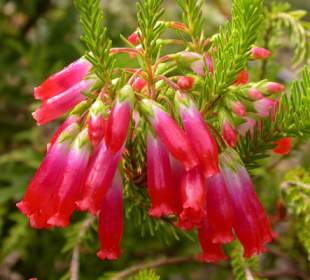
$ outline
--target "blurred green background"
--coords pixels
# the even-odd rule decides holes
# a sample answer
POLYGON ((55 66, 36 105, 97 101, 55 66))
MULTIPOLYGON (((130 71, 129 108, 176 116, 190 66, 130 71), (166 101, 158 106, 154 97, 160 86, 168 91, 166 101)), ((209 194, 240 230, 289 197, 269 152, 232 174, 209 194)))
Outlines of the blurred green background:
MULTIPOLYGON (((37 127, 30 114, 37 105, 32 96, 33 88, 51 74, 77 58, 83 53, 84 48, 79 39, 81 33, 78 15, 71 0, 0 0, 0 279, 20 280, 35 277, 39 279, 59 279, 66 274, 70 265, 71 251, 67 241, 74 238, 74 229, 78 230, 78 226, 64 230, 38 231, 31 229, 25 217, 16 210, 15 203, 22 195, 31 177, 34 173, 44 154, 47 141, 58 124, 54 122, 43 127, 37 127), (62 252, 63 247, 67 244, 69 250, 62 252)), ((140 232, 127 221, 123 244, 124 254, 120 261, 113 263, 99 261, 94 254, 98 246, 95 228, 91 230, 82 251, 81 260, 80 279, 105 279, 105 272, 124 269, 133 264, 149 258, 153 258, 191 254, 198 251, 198 246, 187 237, 181 236, 180 242, 167 236, 168 244, 162 236, 151 236, 147 231, 142 238, 140 232)), ((123 34, 126 38, 136 28, 135 0, 105 0, 101 2, 104 8, 106 24, 115 46, 123 45, 119 35, 123 34)), ((226 265, 215 266, 191 263, 180 266, 170 266, 161 270, 162 279, 232 279, 230 266, 226 265)), ((309 145, 305 144, 288 159, 283 161, 269 174, 264 170, 258 171, 258 185, 277 185, 281 181, 283 172, 292 166, 301 165, 308 169, 310 165, 309 145)), ((267 264, 266 270, 279 266, 296 265, 306 272, 307 264, 302 250, 295 244, 296 240, 290 234, 288 225, 284 224, 280 230, 285 233, 279 240, 282 249, 293 255, 294 262, 287 262, 273 259, 271 255, 266 254, 267 264)), ((230 1, 214 1, 206 0, 207 33, 212 34, 225 19, 224 15, 230 8, 230 1)), ((295 77, 296 69, 291 69, 290 52, 283 51, 277 64, 270 69, 270 75, 274 80, 289 81, 295 77)), ((173 0, 165 1, 167 17, 176 19, 180 17, 179 10, 173 0)), ((275 210, 275 198, 277 194, 277 188, 270 188, 275 193, 262 194, 264 201, 271 213, 275 210)), ((310 0, 291 0, 292 9, 302 9, 310 11, 310 0)), ((295 275, 277 279, 301 279, 295 275)), ((280 159, 276 157, 269 160, 271 165, 280 159)), ((81 214, 74 218, 80 220, 81 214)))

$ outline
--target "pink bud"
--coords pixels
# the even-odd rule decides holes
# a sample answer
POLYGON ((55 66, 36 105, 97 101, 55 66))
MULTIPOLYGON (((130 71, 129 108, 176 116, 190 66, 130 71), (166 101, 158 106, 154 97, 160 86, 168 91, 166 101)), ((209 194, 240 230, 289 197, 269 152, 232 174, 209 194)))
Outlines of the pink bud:
POLYGON ((277 102, 274 100, 267 98, 263 98, 255 102, 254 101, 254 105, 258 115, 263 118, 269 117, 270 113, 273 119, 275 117, 275 113, 277 102))
POLYGON ((179 78, 178 77, 177 84, 180 88, 180 89, 184 90, 188 90, 192 89, 194 83, 194 79, 191 77, 187 76, 183 76, 179 78))
POLYGON ((141 92, 141 90, 145 87, 147 83, 146 80, 143 79, 139 77, 135 79, 132 85, 133 89, 137 92, 141 92))
POLYGON ((237 142, 237 137, 238 139, 237 133, 230 122, 227 120, 225 120, 223 124, 223 136, 228 145, 232 147, 235 147, 237 142))
POLYGON ((245 106, 239 101, 236 101, 232 103, 232 111, 237 115, 240 117, 242 117, 246 116, 247 113, 246 110, 245 106))
POLYGON ((251 100, 255 101, 263 98, 264 97, 260 91, 255 88, 250 88, 248 91, 248 96, 251 100))
POLYGON ((206 58, 206 62, 208 67, 208 71, 212 74, 214 73, 214 67, 212 59, 210 56, 207 56, 206 58))
POLYGON ((137 32, 133 32, 128 38, 128 40, 131 44, 135 46, 138 45, 140 40, 138 35, 137 32))
POLYGON ((254 59, 266 59, 270 57, 272 53, 268 50, 264 48, 257 47, 253 47, 251 51, 251 58, 254 59))
POLYGON ((285 88, 284 85, 283 85, 279 83, 273 82, 269 82, 265 85, 265 89, 270 93, 279 93, 283 92, 285 88))

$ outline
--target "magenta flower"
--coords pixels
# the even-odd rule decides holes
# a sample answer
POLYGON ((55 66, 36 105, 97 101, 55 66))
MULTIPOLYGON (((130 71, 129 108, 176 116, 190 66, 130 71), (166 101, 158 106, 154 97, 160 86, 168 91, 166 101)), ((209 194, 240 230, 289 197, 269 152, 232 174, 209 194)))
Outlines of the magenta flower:
POLYGON ((155 129, 158 136, 161 141, 166 147, 171 154, 185 166, 186 170, 188 170, 199 164, 198 163, 198 160, 196 155, 192 148, 190 141, 184 132, 171 117, 170 115, 163 110, 156 103, 149 100, 143 100, 143 104, 148 112, 150 116, 150 120, 152 124, 155 129))
POLYGON ((225 140, 227 144, 231 147, 235 147, 237 143, 238 137, 236 130, 235 130, 230 121, 226 120, 224 120, 222 129, 222 133, 225 140))
POLYGON ((265 85, 264 90, 265 90, 269 93, 273 94, 274 93, 279 93, 283 92, 285 88, 284 85, 283 85, 279 83, 273 82, 269 82, 265 85))
POLYGON ((253 101, 259 100, 263 98, 264 97, 262 93, 257 89, 253 87, 254 88, 250 88, 248 91, 248 97, 253 101))
POLYGON ((80 58, 62 70, 55 74, 51 76, 39 86, 34 89, 34 97, 37 99, 46 100, 68 90, 73 86, 77 84, 83 80, 86 76, 91 68, 91 64, 85 58, 80 58))
POLYGON ((84 129, 78 136, 75 140, 68 156, 68 160, 64 172, 64 177, 62 181, 58 191, 53 194, 53 198, 55 197, 56 202, 55 205, 55 213, 49 218, 47 222, 49 225, 61 227, 66 227, 69 223, 70 218, 72 214, 76 207, 76 201, 79 199, 83 182, 86 174, 86 170, 91 150, 87 129, 84 129))
POLYGON ((258 115, 259 116, 262 118, 267 118, 270 114, 274 120, 275 116, 277 103, 277 101, 267 98, 262 98, 262 99, 255 101, 254 105, 258 115))
POLYGON ((215 140, 210 132, 208 127, 201 114, 190 100, 190 105, 187 106, 183 104, 180 105, 180 113, 181 117, 184 127, 192 146, 198 157, 201 168, 203 172, 206 177, 213 175, 219 171, 218 164, 218 147, 215 140))
POLYGON ((97 254, 98 257, 103 260, 105 259, 114 260, 120 257, 121 252, 120 245, 122 237, 123 231, 123 207, 122 184, 122 179, 118 171, 117 171, 114 177, 111 187, 106 194, 101 204, 99 216, 98 231, 100 243, 100 250, 97 254))
POLYGON ((61 116, 66 113, 70 110, 76 105, 80 102, 87 98, 81 92, 89 90, 93 83, 93 80, 83 80, 81 81, 65 91, 59 94, 48 99, 44 100, 40 107, 33 113, 33 117, 36 121, 38 125, 42 125, 47 123, 61 116))
POLYGON ((270 57, 272 53, 268 50, 264 48, 258 47, 253 47, 251 50, 251 58, 257 60, 262 59, 266 59, 270 57))
POLYGON ((178 207, 176 198, 178 194, 177 194, 172 175, 170 164, 169 156, 168 152, 163 144, 150 133, 149 132, 147 140, 147 180, 148 192, 150 196, 151 200, 151 209, 148 211, 151 216, 159 218, 160 217, 178 213, 178 207))
POLYGON ((106 120, 104 118, 105 108, 103 102, 99 99, 98 98, 91 108, 88 123, 88 131, 90 140, 93 146, 93 147, 97 147, 100 142, 103 138, 105 133, 106 124, 106 120))
POLYGON ((121 90, 117 100, 113 107, 108 119, 106 128, 105 137, 106 145, 109 150, 114 153, 118 152, 121 148, 126 140, 128 132, 130 121, 131 120, 133 96, 134 95, 133 90, 131 86, 127 85, 121 90))

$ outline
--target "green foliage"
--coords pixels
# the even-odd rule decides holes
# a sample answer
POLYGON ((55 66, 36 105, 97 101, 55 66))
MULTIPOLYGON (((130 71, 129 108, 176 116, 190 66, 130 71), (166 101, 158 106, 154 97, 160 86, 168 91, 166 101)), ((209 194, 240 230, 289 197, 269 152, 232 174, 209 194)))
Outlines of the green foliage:
POLYGON ((182 10, 183 13, 182 18, 188 30, 188 32, 191 36, 193 45, 195 45, 194 46, 190 48, 201 54, 204 48, 204 25, 205 19, 203 16, 202 11, 203 1, 199 0, 177 0, 178 5, 179 5, 182 10))
POLYGON ((267 12, 267 25, 271 26, 267 29, 269 33, 273 28, 276 36, 272 40, 279 40, 279 38, 285 34, 289 36, 289 41, 293 45, 295 52, 293 60, 295 66, 305 61, 309 56, 310 47, 309 40, 309 35, 310 27, 308 23, 303 20, 306 14, 306 12, 302 10, 289 10, 291 5, 283 4, 273 3, 271 10, 267 12))
POLYGON ((136 275, 128 279, 133 280, 160 280, 160 278, 153 270, 147 269, 143 269, 145 270, 138 271, 140 272, 136 275))
POLYGON ((214 100, 218 100, 219 96, 223 96, 227 91, 229 86, 233 84, 241 70, 242 70, 246 67, 250 54, 251 47, 255 42, 259 33, 259 28, 263 20, 263 0, 257 0, 249 1, 247 0, 235 0, 233 4, 231 21, 224 25, 221 29, 218 35, 215 35, 212 46, 216 51, 210 54, 213 60, 215 76, 207 73, 205 82, 207 95, 205 98, 209 101, 211 96, 214 100))
POLYGON ((111 83, 111 79, 114 65, 114 58, 110 55, 110 51, 112 44, 111 40, 107 37, 107 28, 103 26, 103 13, 101 9, 99 0, 91 0, 87 1, 81 0, 76 0, 75 3, 80 13, 80 20, 83 28, 84 34, 82 37, 83 42, 86 44, 88 51, 86 54, 86 58, 92 63, 93 67, 93 71, 97 76, 101 80, 109 87, 111 83))
POLYGON ((147 60, 147 64, 152 62, 152 58, 153 59, 158 56, 159 48, 160 45, 157 42, 157 41, 165 28, 164 24, 159 21, 162 16, 165 10, 161 7, 163 0, 140 0, 137 4, 137 12, 138 26, 140 31, 139 34, 142 45, 145 52, 145 59, 147 60))
POLYGON ((285 180, 282 184, 282 194, 290 215, 293 217, 292 221, 295 228, 295 231, 301 243, 304 247, 308 255, 308 259, 310 262, 310 175, 305 170, 301 169, 292 170, 286 175, 285 180))

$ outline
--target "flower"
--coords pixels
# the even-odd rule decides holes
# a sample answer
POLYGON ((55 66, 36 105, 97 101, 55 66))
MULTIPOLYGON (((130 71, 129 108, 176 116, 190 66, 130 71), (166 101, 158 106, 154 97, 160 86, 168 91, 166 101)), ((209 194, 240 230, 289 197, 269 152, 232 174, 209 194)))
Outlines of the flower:
POLYGON ((192 77, 186 76, 183 76, 179 77, 177 81, 177 85, 178 85, 180 89, 184 90, 188 90, 192 89, 192 88, 194 84, 194 79, 192 77))
POLYGON ((235 147, 237 143, 238 137, 236 130, 235 130, 230 121, 224 119, 222 129, 223 136, 228 145, 232 147, 235 147))
POLYGON ((209 226, 213 233, 211 239, 213 243, 230 243, 233 239, 232 229, 234 216, 233 215, 233 211, 231 199, 229 194, 222 174, 220 172, 207 178, 207 201, 206 205, 207 213, 207 218, 209 221, 209 226))
POLYGON ((39 86, 34 89, 34 97, 37 99, 45 100, 57 95, 68 90, 70 88, 81 81, 81 80, 85 78, 89 71, 91 67, 91 63, 84 58, 80 58, 62 70, 57 73, 52 75, 39 86))
POLYGON ((199 261, 207 262, 216 263, 221 260, 227 259, 227 258, 224 253, 222 248, 222 244, 212 242, 213 231, 210 225, 209 220, 207 217, 206 219, 204 219, 201 227, 199 227, 198 231, 198 235, 200 244, 203 251, 198 257, 199 261))
POLYGON ((232 156, 227 159, 227 162, 224 161, 223 166, 223 175, 232 204, 234 218, 233 221, 233 227, 237 236, 244 248, 244 256, 249 257, 266 251, 265 245, 272 240, 272 232, 268 218, 256 194, 251 180, 246 170, 239 162, 238 156, 232 156), (233 168, 230 166, 233 162, 233 168))
POLYGON ((285 137, 273 142, 276 146, 272 151, 273 153, 282 155, 286 155, 291 151, 292 147, 292 138, 290 137, 285 137))
POLYGON ((79 210, 83 211, 87 210, 94 215, 96 215, 100 209, 100 206, 106 194, 112 183, 113 178, 117 168, 118 163, 122 154, 122 149, 117 152, 116 154, 107 149, 105 143, 101 142, 92 156, 88 165, 86 178, 83 185, 81 193, 81 198, 76 204, 79 210))
MULTIPOLYGON (((180 115, 186 132, 193 148, 197 155, 202 171, 205 176, 211 176, 219 171, 218 166, 218 148, 215 140, 210 132, 208 127, 201 114, 197 109, 192 101, 188 101, 189 103, 187 106, 184 102, 180 104, 180 115)), ((178 98, 181 99, 182 97, 178 98)))
POLYGON ((279 83, 273 82, 269 82, 264 86, 264 90, 265 90, 269 93, 273 94, 274 93, 279 93, 283 92, 285 88, 284 85, 283 85, 279 83))
POLYGON ((254 102, 254 105, 258 115, 259 116, 262 118, 265 118, 271 115, 274 120, 275 117, 277 101, 267 98, 263 98, 254 102))
POLYGON ((256 124, 256 120, 252 118, 248 117, 244 117, 243 119, 245 122, 238 127, 238 132, 239 132, 241 136, 245 137, 247 132, 250 131, 251 135, 254 133, 254 128, 256 124))
POLYGON ((262 93, 257 89, 253 87, 249 89, 248 92, 248 97, 253 101, 255 101, 263 98, 264 97, 262 93))
POLYGON ((135 46, 139 44, 140 40, 137 32, 133 32, 128 38, 128 40, 131 44, 135 46))
POLYGON ((256 60, 261 59, 266 59, 270 57, 272 53, 268 50, 264 48, 258 47, 253 47, 251 50, 251 58, 256 60))
POLYGON ((202 173, 198 166, 185 173, 182 180, 181 189, 181 200, 183 209, 180 215, 178 225, 181 229, 190 230, 195 226, 200 226, 201 223, 206 214, 205 208, 206 202, 206 194, 207 192, 206 183, 202 173))
POLYGON ((145 87, 147 83, 145 79, 138 77, 134 80, 134 81, 132 85, 133 89, 137 92, 141 92, 141 90, 145 87))
POLYGON ((154 217, 160 217, 178 213, 177 204, 176 198, 177 194, 172 175, 171 170, 169 156, 168 152, 163 144, 156 138, 150 133, 148 133, 147 144, 147 182, 148 192, 150 196, 151 200, 151 209, 149 210, 149 214, 154 217))
POLYGON ((68 89, 59 94, 52 97, 48 99, 43 100, 43 102, 39 108, 32 114, 38 125, 42 125, 47 123, 61 116, 67 112, 71 109, 77 104, 87 98, 81 92, 86 91, 92 86, 93 82, 92 80, 82 80, 68 89))
POLYGON ((109 150, 114 153, 118 152, 121 148, 126 140, 128 132, 131 116, 132 110, 133 90, 131 86, 127 85, 122 88, 120 92, 117 100, 113 107, 108 119, 106 128, 105 137, 106 145, 109 150))
POLYGON ((88 129, 89 137, 91 142, 94 147, 98 146, 98 145, 103 138, 105 133, 106 124, 106 120, 104 119, 105 107, 102 101, 103 100, 97 99, 93 105, 91 106, 90 111, 88 123, 88 129))
POLYGON ((100 250, 97 254, 98 257, 103 260, 105 259, 114 260, 120 257, 121 252, 120 245, 122 237, 123 231, 123 209, 122 186, 122 180, 119 172, 117 171, 114 177, 111 188, 107 192, 101 205, 99 216, 98 231, 100 243, 100 250))
POLYGON ((147 113, 151 123, 155 130, 158 136, 161 141, 166 147, 173 157, 181 162, 184 166, 187 171, 192 168, 198 164, 198 160, 196 155, 192 148, 191 144, 187 136, 184 132, 171 117, 168 113, 161 109, 161 107, 154 102, 150 100, 143 100, 142 105, 144 109, 147 113))
POLYGON ((58 190, 62 182, 65 172, 65 168, 69 155, 71 144, 79 130, 77 123, 73 123, 66 128, 65 128, 48 150, 47 154, 29 185, 22 200, 16 204, 20 211, 30 219, 31 226, 35 228, 42 228, 49 227, 47 221, 52 211, 54 211, 53 207, 54 201, 52 200, 53 196, 58 190))
POLYGON ((248 71, 244 69, 244 70, 241 71, 238 76, 236 81, 235 82, 236 85, 240 85, 247 84, 249 81, 249 75, 248 71))
POLYGON ((246 107, 239 101, 235 101, 231 103, 231 108, 232 110, 237 116, 242 117, 246 116, 247 114, 246 107))
POLYGON ((51 199, 55 199, 55 206, 53 215, 48 219, 47 224, 52 226, 65 227, 69 224, 69 219, 76 207, 76 202, 79 198, 83 182, 86 174, 86 170, 91 150, 87 129, 83 129, 75 140, 69 153, 67 163, 65 167, 63 179, 59 188, 53 195, 51 199))

